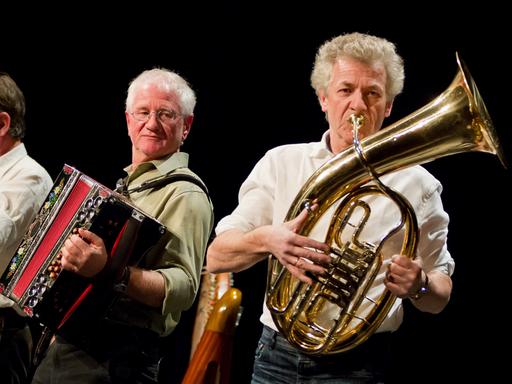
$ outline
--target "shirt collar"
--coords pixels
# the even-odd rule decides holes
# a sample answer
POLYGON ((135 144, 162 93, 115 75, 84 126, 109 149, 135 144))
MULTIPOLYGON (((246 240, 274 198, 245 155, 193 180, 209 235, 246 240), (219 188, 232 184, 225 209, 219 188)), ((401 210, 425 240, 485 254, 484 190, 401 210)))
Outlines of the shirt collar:
POLYGON ((155 169, 162 175, 166 174, 179 168, 183 168, 188 166, 189 155, 184 152, 176 152, 163 158, 142 163, 137 166, 135 170, 131 170, 131 165, 124 168, 124 171, 129 175, 129 179, 133 180, 134 179, 141 174, 147 172, 148 170, 155 169))
POLYGON ((10 150, 10 151, 0 156, 0 173, 4 172, 12 166, 12 164, 16 162, 27 155, 27 152, 23 142, 19 144, 10 150))
POLYGON ((328 130, 323 133, 323 134, 320 141, 315 143, 314 144, 314 148, 311 154, 313 158, 323 158, 327 156, 331 157, 334 155, 330 149, 330 141, 329 130, 328 130))

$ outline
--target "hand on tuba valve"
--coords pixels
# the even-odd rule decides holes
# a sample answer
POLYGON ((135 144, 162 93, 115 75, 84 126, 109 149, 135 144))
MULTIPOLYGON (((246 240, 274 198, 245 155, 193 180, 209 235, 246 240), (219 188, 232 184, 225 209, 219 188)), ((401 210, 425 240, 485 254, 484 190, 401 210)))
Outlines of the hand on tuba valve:
POLYGON ((301 230, 307 219, 313 215, 317 205, 305 204, 303 209, 297 217, 287 222, 283 223, 278 231, 270 231, 268 236, 274 236, 276 241, 271 241, 272 247, 272 253, 277 260, 295 277, 306 284, 313 284, 314 280, 311 276, 322 275, 327 272, 325 267, 329 265, 331 261, 330 252, 330 247, 326 244, 305 236, 298 234, 301 230))

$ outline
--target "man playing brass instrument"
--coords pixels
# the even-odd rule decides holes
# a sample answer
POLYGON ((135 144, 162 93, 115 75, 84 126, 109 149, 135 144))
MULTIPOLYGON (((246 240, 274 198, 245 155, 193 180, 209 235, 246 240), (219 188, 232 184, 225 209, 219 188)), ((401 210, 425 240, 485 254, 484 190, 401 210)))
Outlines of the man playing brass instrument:
MULTIPOLYGON (((330 217, 321 220, 313 233, 306 237, 297 233, 319 204, 303 209, 294 219, 284 222, 288 210, 302 186, 317 169, 337 154, 353 145, 354 128, 350 116, 360 116, 365 120, 359 130, 360 139, 376 133, 382 126, 383 120, 390 115, 395 97, 402 91, 404 78, 403 62, 392 43, 382 38, 358 33, 340 35, 327 42, 318 50, 311 78, 311 82, 330 127, 318 142, 280 146, 268 151, 257 164, 240 188, 239 204, 232 214, 222 219, 216 227, 217 236, 207 251, 208 268, 210 272, 240 271, 248 268, 272 254, 289 273, 304 283, 311 284, 326 274, 333 257, 331 250, 322 237, 329 224, 330 217)), ((297 349, 281 334, 265 304, 261 318, 264 328, 256 353, 252 379, 252 383, 294 383, 313 379, 317 382, 382 382, 385 378, 387 348, 390 333, 398 329, 403 317, 402 299, 410 299, 415 307, 423 312, 438 313, 448 304, 452 288, 451 275, 454 269, 454 261, 447 250, 448 216, 443 207, 440 195, 442 185, 420 165, 414 166, 380 176, 382 183, 403 195, 410 203, 417 217, 419 232, 417 253, 414 259, 399 254, 404 229, 389 238, 381 253, 384 261, 374 280, 376 285, 385 286, 390 292, 398 297, 375 333, 365 342, 346 352, 322 356, 312 356, 297 349)), ((366 242, 380 243, 383 227, 396 219, 394 204, 390 199, 372 197, 367 200, 371 207, 372 217, 362 231, 366 242)))

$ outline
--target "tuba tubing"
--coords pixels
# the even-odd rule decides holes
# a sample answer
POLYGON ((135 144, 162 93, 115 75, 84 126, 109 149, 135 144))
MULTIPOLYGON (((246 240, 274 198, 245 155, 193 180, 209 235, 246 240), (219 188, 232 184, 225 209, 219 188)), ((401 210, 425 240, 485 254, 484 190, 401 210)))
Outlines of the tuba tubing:
MULTIPOLYGON (((506 167, 505 159, 490 117, 476 86, 467 68, 457 55, 458 72, 451 84, 443 93, 424 107, 361 141, 366 158, 375 170, 381 175, 407 167, 428 162, 441 157, 469 151, 487 152, 498 156, 503 166, 506 167)), ((370 181, 372 177, 361 164, 354 147, 349 147, 320 167, 308 180, 296 197, 286 217, 286 221, 293 219, 299 214, 305 201, 313 201, 321 196, 342 195, 370 181)), ((335 202, 330 202, 326 208, 335 202)))
MULTIPOLYGON (((360 193, 362 186, 376 177, 411 166, 454 154, 473 151, 495 154, 506 168, 505 159, 487 109, 467 68, 456 53, 458 71, 450 86, 436 98, 425 106, 391 125, 360 141, 365 160, 371 167, 371 173, 362 161, 356 147, 349 147, 324 164, 308 179, 295 198, 284 221, 293 220, 308 203, 317 202, 318 208, 308 216, 299 234, 307 236, 325 211, 342 198, 344 202, 352 196, 375 192, 371 190, 360 193)), ((340 328, 337 322, 331 329, 321 330, 314 320, 303 322, 312 316, 303 313, 308 295, 319 290, 316 286, 324 284, 318 281, 311 287, 292 276, 274 256, 270 255, 267 278, 266 304, 277 327, 290 343, 303 352, 311 354, 333 354, 351 349, 368 339, 384 320, 396 298, 386 288, 377 303, 377 309, 357 327, 351 328, 345 324, 340 328)), ((349 310, 356 309, 373 281, 382 262, 381 257, 376 257, 374 265, 349 306, 349 310)), ((406 234, 415 230, 407 229, 406 234)))

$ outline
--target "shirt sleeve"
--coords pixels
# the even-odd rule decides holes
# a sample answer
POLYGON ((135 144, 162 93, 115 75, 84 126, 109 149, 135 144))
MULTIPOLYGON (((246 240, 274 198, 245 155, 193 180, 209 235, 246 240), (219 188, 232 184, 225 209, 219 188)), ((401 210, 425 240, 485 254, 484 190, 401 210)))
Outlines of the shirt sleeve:
POLYGON ((189 308, 193 303, 197 291, 209 237, 213 226, 213 215, 212 208, 205 194, 198 191, 192 190, 178 193, 169 200, 159 219, 166 225, 170 238, 165 247, 165 259, 162 266, 158 270, 164 278, 166 291, 161 314, 166 317, 167 329, 177 322, 182 311, 189 308))
POLYGON ((425 195, 421 208, 417 214, 421 223, 420 230, 420 240, 418 253, 422 259, 424 267, 426 271, 436 270, 444 273, 450 276, 452 275, 455 267, 455 263, 448 250, 447 243, 449 217, 443 208, 441 197, 442 186, 438 183, 435 188, 425 195))

